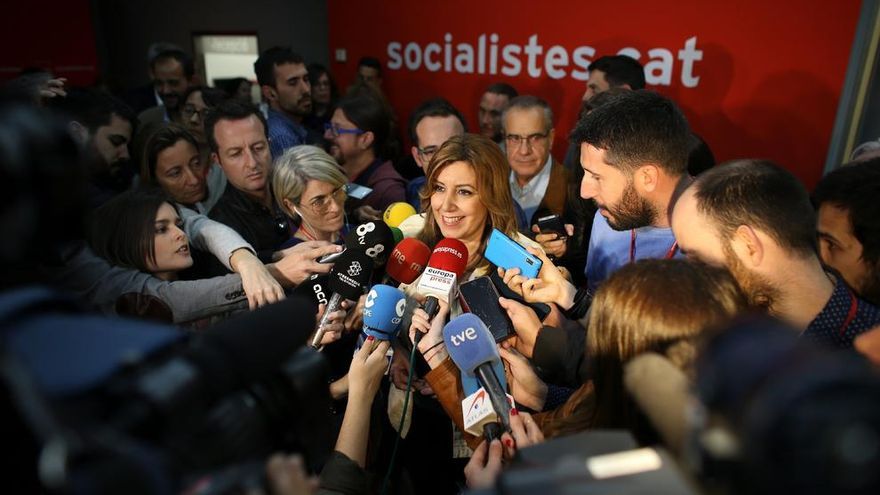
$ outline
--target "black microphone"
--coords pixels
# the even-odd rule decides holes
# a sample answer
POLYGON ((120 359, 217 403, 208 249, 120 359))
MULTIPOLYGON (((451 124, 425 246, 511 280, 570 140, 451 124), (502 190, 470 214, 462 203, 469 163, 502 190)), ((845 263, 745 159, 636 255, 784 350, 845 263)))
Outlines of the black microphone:
POLYGON ((326 255, 319 259, 319 263, 336 263, 345 251, 352 250, 358 250, 364 252, 375 261, 376 266, 380 266, 386 262, 389 255, 395 244, 392 231, 388 225, 381 221, 371 221, 359 225, 346 236, 345 250, 339 253, 333 253, 326 255))
POLYGON ((363 251, 349 249, 339 258, 329 275, 328 288, 332 293, 311 343, 312 347, 319 349, 325 332, 325 327, 329 321, 330 314, 338 310, 343 300, 357 300, 364 292, 365 287, 369 284, 373 269, 373 259, 363 251))

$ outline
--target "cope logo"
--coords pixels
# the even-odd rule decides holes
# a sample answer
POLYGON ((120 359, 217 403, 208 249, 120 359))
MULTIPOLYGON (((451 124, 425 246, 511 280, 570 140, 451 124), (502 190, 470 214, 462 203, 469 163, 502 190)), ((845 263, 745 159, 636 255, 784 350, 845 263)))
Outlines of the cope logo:
POLYGON ((358 261, 354 261, 349 267, 347 271, 348 275, 354 277, 361 273, 362 269, 361 265, 358 261))

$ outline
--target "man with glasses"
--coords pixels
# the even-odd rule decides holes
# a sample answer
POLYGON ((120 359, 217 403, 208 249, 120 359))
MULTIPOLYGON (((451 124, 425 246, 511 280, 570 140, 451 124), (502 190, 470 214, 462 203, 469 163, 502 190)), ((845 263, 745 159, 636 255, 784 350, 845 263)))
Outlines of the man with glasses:
MULTIPOLYGON (((436 152, 447 140, 454 136, 463 135, 466 131, 463 115, 449 102, 443 98, 436 98, 424 102, 416 108, 410 116, 409 123, 409 134, 412 144, 411 153, 417 165, 422 171, 426 170, 428 165, 436 152)), ((407 200, 416 210, 420 210, 421 204, 419 193, 427 178, 423 175, 410 181, 407 185, 407 200)))
POLYGON ((254 68, 263 97, 268 104, 267 119, 270 150, 273 159, 277 158, 288 148, 303 144, 312 144, 317 141, 310 137, 303 123, 304 119, 312 113, 311 87, 306 66, 303 58, 287 47, 273 47, 263 52, 254 64, 254 68))
POLYGON ((509 184, 513 198, 523 208, 529 227, 541 216, 555 214, 561 217, 565 216, 570 175, 561 164, 555 161, 550 154, 554 138, 553 114, 547 102, 535 96, 522 95, 513 99, 503 114, 502 121, 507 156, 511 169, 509 184))

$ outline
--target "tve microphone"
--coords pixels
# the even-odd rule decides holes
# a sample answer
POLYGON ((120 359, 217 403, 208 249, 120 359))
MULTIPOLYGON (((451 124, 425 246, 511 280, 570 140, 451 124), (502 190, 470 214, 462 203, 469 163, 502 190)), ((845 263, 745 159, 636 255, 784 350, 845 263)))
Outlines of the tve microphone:
POLYGON ((410 284, 423 272, 429 260, 431 252, 427 245, 415 238, 406 238, 395 246, 390 255, 386 265, 386 276, 382 283, 393 285, 392 281, 397 283, 410 284))
POLYGON ((459 369, 464 373, 477 376, 482 388, 464 400, 462 405, 466 432, 478 435, 482 435, 482 427, 487 423, 499 421, 505 430, 510 430, 509 413, 512 401, 505 392, 493 367, 496 362, 500 362, 500 357, 494 340, 483 322, 474 314, 463 314, 450 321, 443 329, 443 336, 448 354, 459 369), (491 408, 485 402, 488 397, 491 408), (495 414, 486 414, 493 409, 495 414))
POLYGON ((689 393, 690 388, 689 381, 683 372, 664 357, 655 353, 646 353, 632 359, 624 368, 624 384, 626 389, 663 439, 667 447, 677 454, 682 454, 686 446, 688 427, 688 405, 693 404, 695 400, 689 393))
POLYGON ((375 261, 376 266, 383 265, 391 249, 394 244, 393 235, 389 227, 383 221, 371 221, 359 225, 346 236, 345 250, 340 253, 332 253, 317 260, 321 263, 333 263, 337 261, 343 253, 349 250, 358 250, 364 252, 375 261))
POLYGON ((366 253, 356 250, 347 250, 337 261, 329 275, 328 288, 332 293, 310 345, 316 349, 321 347, 320 343, 325 332, 324 328, 329 320, 330 314, 338 310, 342 300, 357 300, 364 292, 364 286, 368 284, 373 271, 373 261, 366 253))
POLYGON ((368 336, 372 336, 378 340, 391 340, 397 335, 406 304, 405 294, 400 290, 387 285, 376 284, 372 287, 366 297, 363 314, 363 331, 368 336))
POLYGON ((408 203, 404 202, 396 202, 387 207, 383 215, 384 222, 390 227, 397 227, 405 220, 418 212, 408 203))
POLYGON ((446 238, 437 243, 429 259, 428 264, 419 281, 416 291, 427 297, 423 308, 428 314, 429 320, 433 318, 439 309, 438 299, 448 302, 454 296, 458 280, 462 277, 468 262, 468 254, 466 246, 458 239, 446 238))

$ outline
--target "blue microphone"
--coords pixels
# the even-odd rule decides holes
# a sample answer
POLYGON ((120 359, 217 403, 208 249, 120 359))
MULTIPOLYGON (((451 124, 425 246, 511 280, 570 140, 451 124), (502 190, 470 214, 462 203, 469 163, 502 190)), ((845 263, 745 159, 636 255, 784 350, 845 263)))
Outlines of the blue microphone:
POLYGON ((494 366, 501 363, 495 340, 482 320, 472 313, 465 313, 451 320, 443 329, 443 336, 447 351, 450 357, 463 374, 476 375, 479 382, 488 394, 493 408, 505 430, 510 430, 509 412, 510 408, 505 391, 495 370, 494 366))
POLYGON ((371 336, 378 340, 390 340, 396 337, 406 305, 405 294, 400 290, 391 286, 378 284, 372 287, 366 297, 363 313, 363 331, 367 336, 371 336))

